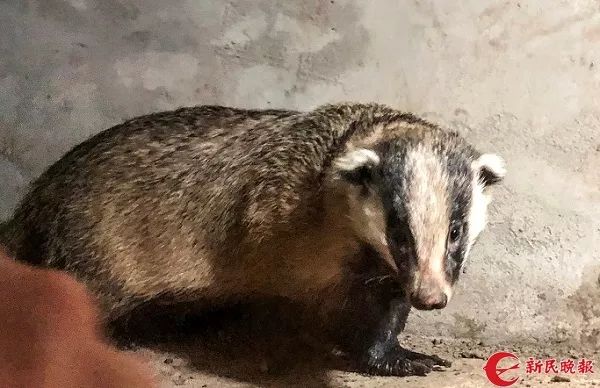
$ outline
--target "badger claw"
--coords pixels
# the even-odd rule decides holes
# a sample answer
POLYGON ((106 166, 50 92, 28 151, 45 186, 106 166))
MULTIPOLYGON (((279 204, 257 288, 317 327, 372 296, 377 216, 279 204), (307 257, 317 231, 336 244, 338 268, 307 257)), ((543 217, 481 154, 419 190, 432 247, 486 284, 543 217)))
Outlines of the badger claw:
POLYGON ((383 356, 375 358, 368 358, 364 369, 366 373, 373 375, 405 377, 408 376, 424 376, 433 371, 441 370, 441 367, 450 367, 452 363, 439 357, 426 355, 402 349, 386 352, 383 356))
POLYGON ((407 359, 428 365, 432 368, 437 367, 451 367, 452 365, 451 361, 446 360, 434 355, 428 355, 403 349, 404 355, 407 359))

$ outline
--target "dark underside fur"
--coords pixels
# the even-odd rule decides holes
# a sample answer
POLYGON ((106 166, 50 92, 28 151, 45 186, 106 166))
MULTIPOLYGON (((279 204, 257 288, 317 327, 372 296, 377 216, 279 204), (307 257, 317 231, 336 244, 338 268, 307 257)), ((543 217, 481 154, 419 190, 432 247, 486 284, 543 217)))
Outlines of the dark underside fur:
MULTIPOLYGON (((399 128, 418 127, 420 131, 439 132, 439 128, 415 117, 380 105, 347 104, 325 106, 309 113, 279 110, 245 110, 213 106, 193 107, 139 117, 109 129, 74 148, 36 180, 0 237, 12 255, 29 263, 67 270, 89 286, 101 301, 106 323, 117 329, 127 328, 147 307, 160 310, 177 304, 218 308, 234 302, 255 301, 272 284, 280 293, 287 283, 286 275, 302 267, 277 256, 257 265, 253 251, 267 245, 279 247, 284 236, 295 236, 291 230, 310 231, 311 226, 323 223, 323 183, 334 159, 344 152, 349 141, 365 138, 379 125, 397 124, 399 128)), ((436 365, 450 364, 434 356, 425 356, 401 348, 396 336, 403 330, 410 306, 399 287, 385 276, 389 271, 371 248, 363 245, 351 258, 343 257, 346 266, 336 284, 313 291, 308 285, 293 295, 302 312, 297 320, 310 322, 350 354, 364 372, 388 375, 424 375, 436 365)), ((328 260, 306 263, 307 270, 328 260)))

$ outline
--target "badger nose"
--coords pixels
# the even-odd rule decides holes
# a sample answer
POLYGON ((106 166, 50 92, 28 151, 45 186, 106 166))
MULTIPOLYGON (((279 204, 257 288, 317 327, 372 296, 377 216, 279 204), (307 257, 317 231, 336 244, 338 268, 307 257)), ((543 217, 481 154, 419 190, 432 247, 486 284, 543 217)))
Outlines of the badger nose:
POLYGON ((433 303, 431 303, 432 308, 435 309, 442 309, 446 307, 448 300, 448 298, 446 294, 444 293, 442 293, 440 298, 438 300, 434 300, 433 303))
POLYGON ((444 292, 440 292, 440 293, 421 296, 422 295, 411 295, 411 304, 417 309, 421 310, 425 310, 442 309, 446 307, 448 301, 448 297, 444 292))

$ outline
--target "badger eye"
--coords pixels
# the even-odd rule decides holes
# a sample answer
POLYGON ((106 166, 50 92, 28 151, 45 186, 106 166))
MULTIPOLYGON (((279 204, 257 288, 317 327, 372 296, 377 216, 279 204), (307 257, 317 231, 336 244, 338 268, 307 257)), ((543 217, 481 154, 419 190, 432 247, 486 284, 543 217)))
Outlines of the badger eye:
POLYGON ((452 224, 449 235, 450 241, 451 243, 455 243, 459 240, 462 235, 462 225, 456 224, 452 224))

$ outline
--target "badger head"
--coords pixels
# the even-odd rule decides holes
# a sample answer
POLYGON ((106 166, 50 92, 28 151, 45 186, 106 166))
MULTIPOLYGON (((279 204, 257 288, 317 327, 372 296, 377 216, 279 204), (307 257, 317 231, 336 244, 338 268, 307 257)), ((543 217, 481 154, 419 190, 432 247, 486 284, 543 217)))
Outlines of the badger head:
POLYGON ((480 154, 455 133, 428 128, 385 138, 361 147, 351 146, 336 160, 334 165, 340 180, 346 183, 349 214, 356 237, 369 246, 387 263, 394 279, 415 308, 425 310, 444 308, 452 296, 452 289, 473 246, 486 224, 487 207, 491 199, 488 188, 503 179, 505 172, 503 160, 495 154, 480 154))

